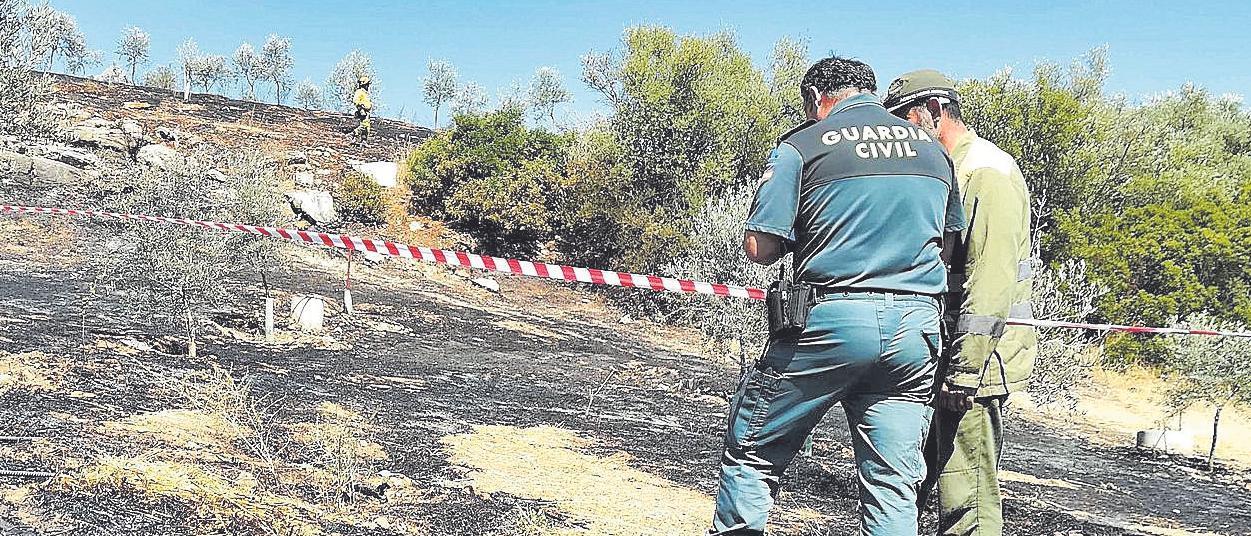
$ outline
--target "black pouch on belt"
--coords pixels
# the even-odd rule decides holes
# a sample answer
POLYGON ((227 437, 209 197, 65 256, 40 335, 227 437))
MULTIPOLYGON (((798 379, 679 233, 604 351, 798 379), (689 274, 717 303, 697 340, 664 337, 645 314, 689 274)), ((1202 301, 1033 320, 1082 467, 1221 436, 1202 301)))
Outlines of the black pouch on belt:
POLYGON ((770 285, 766 297, 770 339, 798 335, 806 328, 809 312, 816 302, 816 294, 813 285, 794 282, 791 274, 784 264, 780 270, 779 279, 770 285))

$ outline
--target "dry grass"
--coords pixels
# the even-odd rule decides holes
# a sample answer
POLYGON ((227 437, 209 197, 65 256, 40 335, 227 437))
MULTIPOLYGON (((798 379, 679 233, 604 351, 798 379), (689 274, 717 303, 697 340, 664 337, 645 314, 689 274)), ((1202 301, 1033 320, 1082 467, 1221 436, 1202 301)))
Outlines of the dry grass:
POLYGON ((121 421, 105 423, 104 428, 110 432, 127 436, 141 435, 159 440, 170 445, 189 449, 210 448, 218 453, 233 452, 232 441, 256 432, 231 422, 219 415, 196 410, 174 409, 134 415, 121 421))
MULTIPOLYGON (((1124 372, 1118 372, 1096 369, 1093 374, 1092 385, 1082 390, 1079 396, 1076 414, 1038 410, 1025 401, 1026 416, 1037 419, 1057 428, 1079 432, 1084 436, 1109 444, 1120 445, 1133 444, 1137 431, 1163 428, 1178 429, 1178 421, 1162 403, 1162 395, 1165 384, 1156 371, 1142 368, 1133 368, 1124 372)), ((1216 456, 1251 466, 1251 415, 1244 409, 1227 408, 1222 414, 1216 456)), ((1196 453, 1206 453, 1210 445, 1213 407, 1195 407, 1181 415, 1181 430, 1193 440, 1196 453)))
POLYGON ((365 481, 375 472, 372 466, 374 462, 386 460, 390 458, 381 446, 369 440, 373 427, 366 418, 337 404, 323 401, 318 407, 319 422, 313 423, 300 423, 289 427, 294 440, 310 449, 316 458, 316 468, 311 475, 321 494, 321 501, 341 508, 355 499, 351 486, 365 481))
MULTIPOLYGON (((237 380, 227 372, 215 367, 174 383, 191 407, 138 414, 100 426, 104 443, 120 442, 151 447, 138 456, 103 456, 75 468, 53 482, 50 489, 85 494, 133 494, 150 501, 173 500, 188 507, 214 531, 236 534, 262 534, 292 536, 325 534, 331 522, 366 529, 385 527, 399 534, 425 534, 421 525, 391 514, 397 506, 419 504, 428 499, 409 477, 374 469, 374 465, 391 457, 380 445, 370 440, 374 427, 367 417, 337 404, 324 402, 317 407, 317 422, 287 424, 292 442, 273 447, 274 425, 261 417, 262 405, 250 395, 247 378, 237 380), (312 484, 317 493, 299 492, 295 482, 312 484), (365 499, 360 490, 374 490, 378 495, 365 499)), ((18 497, 9 502, 20 509, 26 497, 18 497)))
POLYGON ((104 457, 75 475, 58 478, 52 485, 63 490, 90 493, 133 492, 155 499, 160 498, 175 499, 193 508, 196 513, 206 518, 217 519, 222 526, 251 529, 261 533, 309 536, 324 534, 315 520, 321 516, 318 508, 306 502, 260 489, 255 477, 243 471, 236 471, 230 476, 204 466, 142 457, 104 457))
POLYGON ((12 390, 33 392, 38 391, 52 391, 57 388, 64 373, 64 366, 60 361, 40 352, 30 352, 19 354, 10 354, 0 351, 0 394, 6 393, 12 390))
POLYGON ((560 340, 567 339, 562 335, 528 322, 513 320, 500 320, 493 323, 496 326, 525 335, 534 336, 547 339, 560 340))
MULTIPOLYGON (((651 534, 700 534, 708 527, 713 510, 713 497, 707 492, 688 488, 631 467, 629 456, 622 452, 602 458, 581 451, 590 444, 570 431, 548 426, 521 428, 502 426, 479 426, 472 433, 449 436, 443 439, 453 463, 470 467, 475 489, 481 492, 502 492, 522 498, 550 501, 575 521, 586 524, 586 531, 557 528, 540 522, 532 523, 529 534, 558 535, 569 534, 615 536, 637 536, 643 526, 651 534)), ((814 517, 814 512, 802 511, 791 515, 814 517)))

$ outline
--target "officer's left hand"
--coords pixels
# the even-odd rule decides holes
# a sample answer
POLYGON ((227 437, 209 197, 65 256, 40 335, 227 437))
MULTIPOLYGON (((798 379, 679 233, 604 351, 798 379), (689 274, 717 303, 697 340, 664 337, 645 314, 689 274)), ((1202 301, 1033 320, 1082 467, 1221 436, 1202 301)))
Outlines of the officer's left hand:
POLYGON ((973 408, 973 400, 976 390, 957 386, 952 386, 943 381, 937 397, 936 404, 939 408, 954 412, 961 412, 969 410, 973 408))

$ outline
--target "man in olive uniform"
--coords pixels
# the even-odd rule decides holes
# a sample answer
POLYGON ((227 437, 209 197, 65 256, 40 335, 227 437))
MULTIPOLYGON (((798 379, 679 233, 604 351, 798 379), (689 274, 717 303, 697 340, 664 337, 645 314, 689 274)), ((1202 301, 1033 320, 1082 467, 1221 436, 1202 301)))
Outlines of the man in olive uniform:
POLYGON ((979 137, 963 123, 959 95, 951 79, 934 70, 920 70, 903 75, 892 83, 884 104, 895 115, 932 130, 953 159, 969 223, 953 260, 948 306, 953 343, 945 352, 936 412, 927 450, 929 476, 920 498, 922 502, 937 482, 941 535, 1000 535, 1003 527, 1001 497, 996 474, 1003 446, 1001 409, 1009 393, 1026 389, 1037 352, 1037 335, 1031 326, 1006 326, 1006 318, 1032 318, 1030 299, 1032 282, 1029 191, 1015 159, 991 143, 979 137))
POLYGON ((372 103, 368 93, 371 82, 369 78, 365 76, 361 76, 358 80, 358 84, 352 99, 355 111, 355 116, 359 122, 358 126, 352 132, 355 137, 354 143, 362 145, 366 142, 371 132, 370 116, 372 109, 372 103))
POLYGON ((767 265, 793 251, 795 280, 815 287, 816 302, 802 333, 772 336, 765 353, 746 374, 732 403, 721 462, 720 483, 711 535, 762 535, 783 473, 815 426, 833 405, 841 402, 849 423, 859 480, 861 534, 877 536, 916 535, 917 527, 916 496, 925 473, 921 450, 929 425, 937 356, 941 347, 939 297, 947 286, 942 254, 945 232, 954 239, 965 226, 951 161, 931 134, 889 114, 873 94, 877 85, 872 69, 862 62, 835 57, 820 60, 807 71, 800 87, 809 121, 785 135, 767 162, 746 225, 744 248, 750 260, 767 265))

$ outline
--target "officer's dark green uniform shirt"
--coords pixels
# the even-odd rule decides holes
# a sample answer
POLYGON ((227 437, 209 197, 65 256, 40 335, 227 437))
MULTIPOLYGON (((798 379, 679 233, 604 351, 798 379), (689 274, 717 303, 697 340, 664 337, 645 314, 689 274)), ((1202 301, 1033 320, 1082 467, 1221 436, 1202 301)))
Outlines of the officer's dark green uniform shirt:
POLYGON ((923 130, 888 113, 872 94, 861 94, 840 101, 826 118, 789 133, 772 153, 753 202, 745 229, 780 236, 794 253, 797 280, 838 289, 899 292, 938 295, 946 290, 946 274, 940 257, 942 234, 965 229, 964 213, 951 161, 939 143, 923 130))

